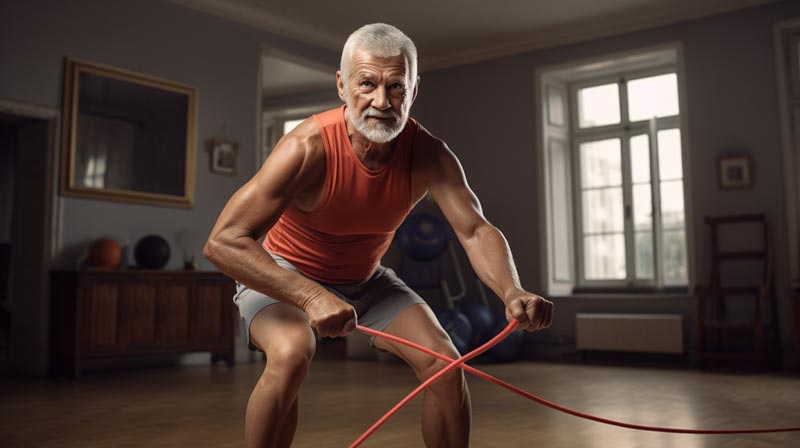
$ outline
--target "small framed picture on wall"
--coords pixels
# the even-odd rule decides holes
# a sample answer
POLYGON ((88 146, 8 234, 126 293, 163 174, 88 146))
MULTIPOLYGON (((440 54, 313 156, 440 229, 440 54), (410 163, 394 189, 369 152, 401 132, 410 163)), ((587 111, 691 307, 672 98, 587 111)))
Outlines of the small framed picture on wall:
POLYGON ((211 157, 211 172, 230 175, 235 175, 236 171, 238 156, 238 143, 232 141, 220 139, 214 139, 210 141, 211 157))
POLYGON ((720 187, 728 189, 747 188, 751 186, 751 179, 750 158, 746 156, 728 156, 719 158, 719 181, 720 187))

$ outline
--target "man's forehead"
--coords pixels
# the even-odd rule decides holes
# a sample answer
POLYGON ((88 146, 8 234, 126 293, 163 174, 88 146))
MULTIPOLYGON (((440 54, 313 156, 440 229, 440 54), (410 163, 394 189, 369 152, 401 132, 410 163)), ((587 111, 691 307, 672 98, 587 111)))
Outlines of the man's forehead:
POLYGON ((386 68, 402 70, 406 74, 409 70, 407 58, 401 53, 393 56, 384 57, 364 49, 356 49, 353 53, 350 62, 351 68, 356 69, 381 68, 386 68))

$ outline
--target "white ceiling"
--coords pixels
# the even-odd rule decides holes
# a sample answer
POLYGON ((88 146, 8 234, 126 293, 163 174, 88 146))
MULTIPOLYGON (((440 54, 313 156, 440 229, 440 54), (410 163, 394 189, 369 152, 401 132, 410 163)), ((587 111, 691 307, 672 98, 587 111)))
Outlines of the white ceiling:
MULTIPOLYGON (((351 31, 364 24, 378 21, 390 23, 400 28, 414 40, 418 48, 421 71, 473 62, 543 48, 551 47, 683 21, 782 0, 475 0, 409 0, 393 3, 383 1, 319 0, 169 0, 175 3, 244 23, 338 52, 351 31)), ((287 79, 298 81, 296 67, 281 67, 293 73, 287 79)), ((317 82, 322 75, 318 73, 305 73, 317 82)))
POLYGON ((319 90, 326 88, 334 89, 336 68, 332 67, 327 70, 270 54, 263 54, 262 59, 262 92, 264 96, 286 95, 308 91, 319 90))

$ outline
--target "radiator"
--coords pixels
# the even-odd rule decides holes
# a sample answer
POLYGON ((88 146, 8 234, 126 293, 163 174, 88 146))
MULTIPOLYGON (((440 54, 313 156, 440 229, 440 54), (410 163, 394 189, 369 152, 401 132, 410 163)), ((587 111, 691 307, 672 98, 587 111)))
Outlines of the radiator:
POLYGON ((593 350, 660 353, 670 353, 679 354, 684 352, 682 315, 673 314, 616 314, 576 313, 576 345, 578 350, 593 350))

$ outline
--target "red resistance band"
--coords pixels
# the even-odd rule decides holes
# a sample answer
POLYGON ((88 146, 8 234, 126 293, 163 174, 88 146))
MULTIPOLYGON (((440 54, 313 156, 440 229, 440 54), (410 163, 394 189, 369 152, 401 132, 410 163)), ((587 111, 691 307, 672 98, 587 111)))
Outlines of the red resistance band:
POLYGON ((460 368, 481 378, 543 405, 568 414, 606 424, 644 431, 691 434, 740 434, 790 432, 800 431, 800 426, 771 428, 737 429, 691 429, 650 426, 628 423, 604 418, 581 412, 546 400, 465 364, 465 362, 479 355, 498 343, 514 330, 518 324, 518 320, 512 320, 503 331, 481 346, 455 360, 413 342, 369 328, 357 324, 357 329, 365 333, 390 340, 411 347, 449 363, 450 364, 424 382, 396 405, 391 409, 349 447, 354 448, 359 446, 373 433, 401 408, 432 383, 445 374, 455 368, 460 368))

